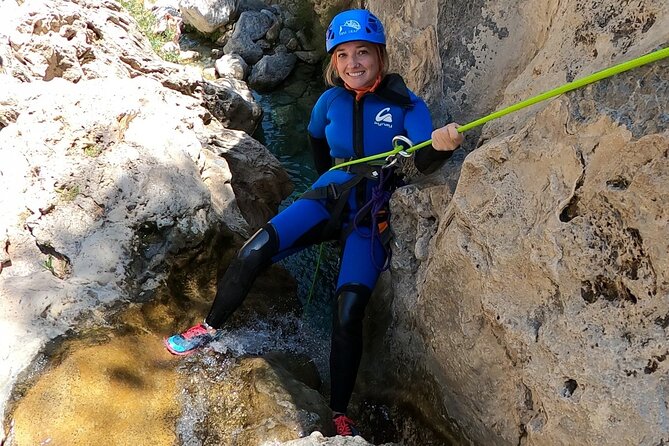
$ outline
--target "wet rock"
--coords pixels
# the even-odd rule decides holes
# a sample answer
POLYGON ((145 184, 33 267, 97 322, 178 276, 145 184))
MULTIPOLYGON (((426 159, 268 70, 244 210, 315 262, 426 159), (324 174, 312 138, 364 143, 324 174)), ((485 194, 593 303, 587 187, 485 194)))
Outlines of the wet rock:
MULTIPOLYGON (((298 380, 282 366, 280 356, 274 356, 271 361, 258 357, 241 358, 228 368, 225 378, 209 384, 207 389, 198 388, 188 390, 196 398, 204 398, 209 409, 204 416, 201 429, 209 433, 203 444, 258 444, 291 440, 308 435, 317 430, 328 434, 332 434, 331 412, 324 398, 315 390, 298 380)), ((192 373, 199 373, 195 369, 192 373)))
POLYGON ((139 336, 124 336, 107 339, 103 338, 96 342, 92 340, 70 343, 66 352, 59 353, 60 359, 54 367, 43 373, 17 404, 13 415, 12 444, 23 445, 54 444, 89 445, 103 437, 109 442, 116 442, 122 432, 124 443, 142 445, 150 439, 151 444, 168 446, 175 443, 174 426, 180 410, 175 394, 179 377, 171 358, 162 346, 160 338, 147 334, 139 336))
MULTIPOLYGON (((347 437, 337 436, 328 438, 323 436, 321 432, 315 432, 307 437, 300 439, 279 443, 283 446, 368 446, 373 444, 368 442, 364 438, 359 436, 353 437, 347 437)), ((389 446, 394 445, 394 443, 384 443, 385 446, 389 446)))
POLYGON ((249 79, 249 86, 260 91, 272 89, 285 80, 292 71, 298 58, 293 53, 278 53, 273 55, 264 56, 257 64, 253 66, 249 79))

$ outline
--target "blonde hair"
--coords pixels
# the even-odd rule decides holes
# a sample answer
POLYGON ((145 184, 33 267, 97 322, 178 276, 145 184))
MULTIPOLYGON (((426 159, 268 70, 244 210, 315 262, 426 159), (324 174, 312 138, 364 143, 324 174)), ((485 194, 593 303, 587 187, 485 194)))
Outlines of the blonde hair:
MULTIPOLYGON (((324 77, 325 83, 329 86, 335 86, 340 84, 340 77, 336 69, 336 60, 335 62, 336 47, 329 60, 324 72, 324 77)), ((387 51, 385 45, 375 44, 370 42, 373 46, 377 48, 377 55, 380 65, 380 75, 382 79, 388 73, 389 60, 387 51)))

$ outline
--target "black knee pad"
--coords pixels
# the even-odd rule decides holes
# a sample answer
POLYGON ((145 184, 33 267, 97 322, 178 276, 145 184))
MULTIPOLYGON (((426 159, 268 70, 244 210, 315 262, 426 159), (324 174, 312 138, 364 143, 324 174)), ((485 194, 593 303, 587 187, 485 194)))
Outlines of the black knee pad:
POLYGON ((360 329, 363 318, 364 318, 365 310, 371 296, 371 290, 366 286, 358 284, 348 284, 343 286, 338 290, 337 297, 337 306, 334 319, 335 328, 344 332, 349 332, 352 330, 360 329))
POLYGON ((272 257, 278 252, 278 236, 275 229, 271 224, 267 224, 256 232, 242 247, 239 251, 235 260, 243 262, 245 268, 256 271, 267 267, 271 262, 272 257))

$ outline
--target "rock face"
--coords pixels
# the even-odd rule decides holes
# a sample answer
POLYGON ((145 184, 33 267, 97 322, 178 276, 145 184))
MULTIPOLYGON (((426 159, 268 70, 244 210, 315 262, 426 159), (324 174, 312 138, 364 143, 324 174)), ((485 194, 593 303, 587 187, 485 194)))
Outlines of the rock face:
MULTIPOLYGON (((429 180, 397 192, 392 203, 394 240, 391 290, 380 293, 369 329, 380 333, 368 352, 366 381, 370 391, 388 386, 374 374, 381 368, 404 388, 401 394, 432 419, 450 420, 466 441, 475 444, 663 444, 669 440, 666 416, 667 336, 669 305, 668 259, 669 157, 669 62, 662 61, 615 77, 486 125, 479 140, 469 139, 466 149, 481 145, 463 161, 456 188, 446 180, 457 176, 457 161, 429 180)), ((367 5, 387 24, 392 65, 406 76, 411 88, 427 96, 440 123, 452 118, 462 123, 587 74, 665 46, 669 38, 669 6, 664 2, 523 2, 371 2, 367 5)))
MULTIPOLYGON (((667 330, 669 326, 669 152, 669 62, 663 60, 493 122, 470 134, 464 149, 438 174, 397 191, 392 201, 394 242, 391 273, 372 301, 366 329, 370 335, 359 382, 361 391, 410 404, 446 436, 471 444, 620 444, 657 445, 669 442, 667 419, 667 330)), ((218 95, 181 68, 158 61, 117 3, 79 2, 4 2, 2 17, 0 55, 3 61, 0 96, 0 157, 3 188, 0 221, 0 331, 10 335, 0 351, 3 405, 15 377, 46 342, 84 320, 95 325, 104 306, 120 299, 149 300, 180 254, 210 249, 212 230, 231 238, 263 223, 287 190, 284 175, 265 151, 241 132, 222 129, 222 116, 239 105, 238 98, 218 95), (236 175, 237 166, 263 164, 268 168, 252 169, 259 177, 236 175)), ((656 0, 634 2, 600 1, 385 1, 365 2, 387 25, 392 70, 402 73, 413 90, 426 97, 439 124, 452 118, 464 122, 579 77, 666 45, 669 40, 669 4, 656 0)), ((238 368, 242 376, 271 377, 245 398, 264 398, 262 386, 282 381, 305 397, 313 415, 325 412, 310 389, 254 358, 238 368)), ((276 426, 256 427, 272 417, 266 413, 252 423, 248 438, 258 438, 276 426)), ((296 409, 276 431, 295 430, 303 420, 296 409)), ((315 10, 324 12, 361 3, 318 1, 315 10)), ((112 363, 124 385, 139 381, 112 363)), ((290 444, 320 444, 322 439, 316 434, 290 444)), ((155 414, 173 414, 173 407, 163 401, 155 414)), ((287 28, 298 29, 294 16, 281 19, 287 28)), ((357 440, 326 440, 323 444, 357 444, 357 440)), ((282 40, 281 33, 270 27, 268 40, 282 40)), ((300 37, 284 31, 286 46, 300 37)), ((275 386, 276 406, 287 403, 275 386)), ((144 363, 149 368, 160 362, 149 355, 144 363)), ((150 398, 155 388, 142 388, 150 398)))
POLYGON ((192 26, 199 31, 206 34, 211 33, 230 22, 236 15, 239 5, 239 0, 179 0, 179 9, 185 22, 192 26))
MULTIPOLYGON (((0 225, 0 330, 7 339, 0 348, 0 412, 4 413, 6 399, 18 375, 46 342, 78 325, 101 323, 107 308, 120 301, 148 301, 174 268, 180 267, 217 245, 221 256, 267 220, 291 189, 290 181, 274 156, 243 132, 224 128, 205 106, 215 109, 216 86, 212 87, 182 67, 166 63, 155 55, 130 18, 116 3, 33 1, 20 5, 3 3, 0 45, 3 66, 0 79, 0 180, 2 187, 0 225), (255 187, 245 192, 237 187, 251 180, 255 187), (245 171, 250 172, 248 180, 241 179, 245 171), (222 236, 228 243, 220 246, 222 236)), ((224 121, 225 112, 214 113, 224 121)))

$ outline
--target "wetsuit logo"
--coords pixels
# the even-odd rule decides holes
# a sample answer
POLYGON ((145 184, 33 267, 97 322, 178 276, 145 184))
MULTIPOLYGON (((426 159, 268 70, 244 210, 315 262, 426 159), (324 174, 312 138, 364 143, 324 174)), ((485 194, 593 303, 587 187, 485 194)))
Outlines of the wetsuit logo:
POLYGON ((360 31, 361 27, 360 23, 358 21, 354 20, 347 20, 346 22, 339 27, 339 35, 345 35, 351 33, 355 33, 359 31, 360 31))
POLYGON ((392 129, 392 115, 390 112, 390 108, 386 107, 378 112, 375 118, 375 124, 379 126, 384 126, 392 129))

